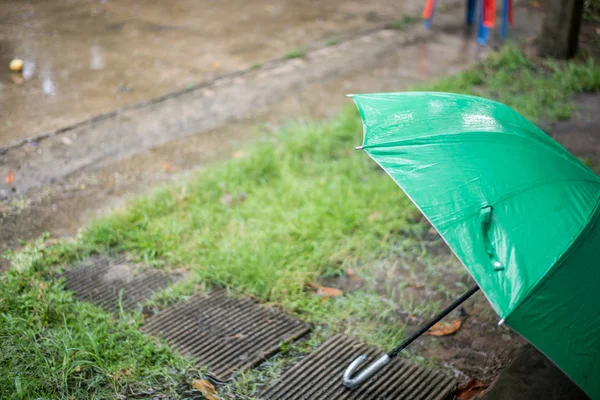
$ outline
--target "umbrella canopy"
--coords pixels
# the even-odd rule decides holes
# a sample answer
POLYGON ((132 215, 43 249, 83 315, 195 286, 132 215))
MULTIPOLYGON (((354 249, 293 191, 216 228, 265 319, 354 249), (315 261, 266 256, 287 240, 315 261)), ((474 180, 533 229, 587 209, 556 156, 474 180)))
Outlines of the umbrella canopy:
POLYGON ((500 103, 477 97, 443 93, 411 92, 353 95, 364 124, 363 148, 405 192, 440 234, 474 278, 499 316, 552 360, 591 397, 600 398, 600 177, 537 127, 512 109, 500 103))

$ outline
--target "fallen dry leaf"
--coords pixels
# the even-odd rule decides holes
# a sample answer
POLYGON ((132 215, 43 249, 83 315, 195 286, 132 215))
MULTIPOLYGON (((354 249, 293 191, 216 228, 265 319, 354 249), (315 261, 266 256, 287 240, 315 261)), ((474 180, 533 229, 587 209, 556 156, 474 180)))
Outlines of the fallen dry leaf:
POLYGON ((315 294, 324 297, 335 297, 339 296, 343 294, 343 291, 335 288, 326 287, 315 284, 315 283, 310 282, 306 285, 316 290, 315 294))
POLYGON ((451 323, 447 324, 443 324, 440 322, 437 323, 424 333, 424 335, 435 336, 444 336, 453 334, 459 330, 462 325, 462 319, 454 319, 451 323))
POLYGON ((220 62, 218 61, 214 61, 211 63, 211 67, 214 69, 218 69, 220 66, 220 62))
POLYGON ((15 175, 14 171, 9 171, 5 176, 5 182, 7 185, 11 185, 14 183, 15 179, 15 175))
POLYGON ((541 5, 539 1, 530 1, 529 5, 534 8, 539 9, 541 9, 541 5))
POLYGON ((326 287, 322 287, 317 290, 317 295, 319 295, 325 297, 335 297, 340 296, 344 293, 340 290, 335 288, 326 287))
POLYGON ((202 379, 200 380, 193 380, 193 387, 202 393, 207 400, 221 400, 217 393, 215 387, 207 380, 202 379))
POLYGON ((377 211, 374 212, 368 216, 368 221, 371 222, 372 222, 381 216, 381 212, 377 211))
POLYGON ((488 385, 476 379, 472 379, 462 386, 456 389, 455 394, 455 398, 458 400, 469 400, 475 398, 488 388, 488 385))
POLYGON ((346 268, 345 271, 346 275, 352 280, 359 281, 357 280, 361 280, 360 279, 352 269, 348 268, 346 268))
POLYGON ((167 162, 166 161, 162 163, 162 168, 164 172, 170 173, 174 172, 174 167, 167 162))

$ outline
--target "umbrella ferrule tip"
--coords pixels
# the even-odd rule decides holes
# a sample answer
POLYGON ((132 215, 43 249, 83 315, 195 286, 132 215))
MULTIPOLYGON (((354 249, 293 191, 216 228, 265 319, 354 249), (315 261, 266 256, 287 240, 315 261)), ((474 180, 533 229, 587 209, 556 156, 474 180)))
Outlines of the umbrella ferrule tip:
POLYGON ((506 319, 501 319, 498 324, 498 326, 502 326, 504 324, 505 320, 506 319))
POLYGON ((363 146, 357 146, 356 145, 355 150, 363 150, 363 146))

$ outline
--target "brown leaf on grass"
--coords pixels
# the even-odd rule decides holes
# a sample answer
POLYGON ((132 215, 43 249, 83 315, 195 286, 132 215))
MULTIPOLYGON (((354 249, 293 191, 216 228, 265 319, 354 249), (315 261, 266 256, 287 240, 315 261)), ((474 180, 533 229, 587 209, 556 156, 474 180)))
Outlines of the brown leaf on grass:
POLYGON ((531 1, 530 0, 529 5, 532 7, 537 9, 541 9, 541 3, 538 1, 531 1))
POLYGON ((357 280, 361 280, 360 279, 352 269, 348 268, 346 268, 345 271, 346 275, 352 280, 359 281, 357 280))
POLYGON ((14 171, 9 171, 5 176, 5 183, 8 185, 13 185, 13 184, 15 180, 15 175, 14 171))
POLYGON ((368 216, 368 221, 371 222, 372 222, 381 216, 381 212, 377 211, 374 212, 368 216))
POLYGON ((334 288, 333 288, 321 286, 311 282, 308 282, 306 285, 316 290, 315 294, 324 297, 337 297, 342 295, 344 291, 334 288))
POLYGON ((343 291, 335 288, 326 287, 322 287, 318 289, 317 294, 326 297, 335 297, 339 296, 343 294, 343 291))
POLYGON ((456 389, 455 394, 455 398, 458 400, 468 400, 473 399, 480 395, 484 391, 488 388, 488 385, 476 379, 472 379, 464 385, 456 389))
POLYGON ((162 163, 162 168, 164 172, 170 173, 174 172, 174 167, 167 162, 166 161, 162 163))
POLYGON ((200 380, 193 380, 193 387, 202 393, 207 400, 221 400, 214 386, 207 380, 202 379, 200 380))
POLYGON ((445 336, 450 335, 455 333, 459 330, 462 325, 462 319, 456 319, 451 322, 443 324, 439 322, 432 326, 429 330, 424 333, 424 335, 435 336, 445 336))

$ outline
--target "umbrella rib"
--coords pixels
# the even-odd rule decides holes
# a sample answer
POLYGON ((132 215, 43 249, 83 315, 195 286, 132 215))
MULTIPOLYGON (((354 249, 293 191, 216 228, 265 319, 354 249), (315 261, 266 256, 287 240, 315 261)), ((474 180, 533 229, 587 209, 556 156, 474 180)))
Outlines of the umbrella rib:
MULTIPOLYGON (((508 193, 492 201, 476 205, 477 209, 466 215, 457 218, 452 220, 452 225, 458 221, 463 221, 479 214, 481 208, 488 206, 495 206, 509 199, 526 192, 547 185, 570 182, 584 182, 589 183, 596 184, 600 186, 600 180, 574 179, 561 179, 557 180, 553 180, 542 182, 532 186, 528 186, 522 189, 516 190, 510 193, 508 193)), ((446 226, 446 224, 439 225, 442 227, 446 226)))
MULTIPOLYGON (((433 144, 440 145, 449 143, 438 139, 450 137, 463 136, 470 136, 470 141, 485 142, 481 136, 485 137, 486 134, 501 135, 505 138, 509 138, 526 142, 531 142, 536 144, 547 150, 558 157, 572 162, 576 165, 578 160, 569 153, 565 153, 563 148, 554 146, 550 143, 540 140, 536 137, 519 135, 505 132, 495 131, 473 131, 464 132, 453 132, 433 135, 417 138, 370 144, 363 143, 359 148, 363 150, 382 149, 398 146, 398 147, 409 146, 419 146, 433 144)), ((368 132, 370 128, 365 128, 368 132)), ((381 129, 379 128, 371 128, 372 129, 381 129)))

